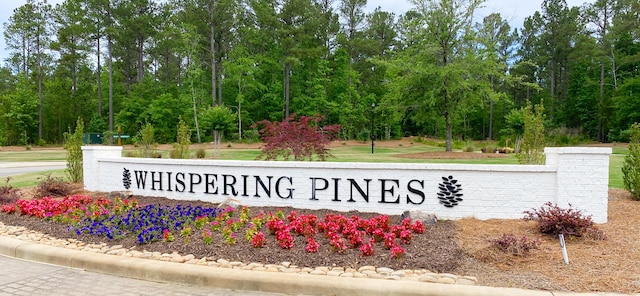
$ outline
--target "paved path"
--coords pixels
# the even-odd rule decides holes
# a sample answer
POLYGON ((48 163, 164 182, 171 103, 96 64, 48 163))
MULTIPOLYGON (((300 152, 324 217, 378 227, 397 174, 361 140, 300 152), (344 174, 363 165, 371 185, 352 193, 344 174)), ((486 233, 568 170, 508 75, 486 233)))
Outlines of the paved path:
POLYGON ((144 295, 200 295, 233 296, 247 295, 262 296, 280 296, 286 294, 277 294, 256 292, 236 291, 206 287, 200 287, 152 282, 88 272, 78 269, 39 263, 0 255, 0 296, 27 295, 40 296, 62 295, 77 296, 110 295, 131 296, 144 295))
POLYGON ((0 162, 0 177, 4 177, 16 175, 33 172, 38 172, 42 171, 63 169, 67 167, 65 162, 0 162))

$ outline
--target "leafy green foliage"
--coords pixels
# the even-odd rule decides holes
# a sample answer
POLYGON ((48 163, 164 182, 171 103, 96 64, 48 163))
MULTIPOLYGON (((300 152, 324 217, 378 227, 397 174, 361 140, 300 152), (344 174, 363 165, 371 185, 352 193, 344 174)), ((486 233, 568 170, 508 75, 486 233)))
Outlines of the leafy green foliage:
POLYGON ((323 118, 319 116, 300 116, 299 118, 294 114, 282 122, 261 121, 256 124, 262 127, 261 132, 264 145, 258 159, 263 158, 266 160, 276 160, 282 158, 288 161, 292 156, 295 161, 312 160, 316 157, 323 161, 331 155, 327 147, 326 147, 339 131, 340 126, 336 125, 329 125, 321 127, 319 124, 323 118))
POLYGON ((139 137, 140 153, 139 151, 140 157, 144 158, 157 157, 159 154, 157 150, 157 144, 155 141, 154 132, 154 128, 151 123, 146 123, 142 129, 139 133, 139 137))
POLYGON ((630 133, 629 151, 626 156, 622 167, 623 177, 624 188, 630 192, 634 200, 640 200, 640 123, 635 123, 631 126, 630 133))
MULTIPOLYGON (((14 10, 5 26, 4 36, 8 50, 6 67, 0 67, 0 145, 39 144, 41 139, 54 145, 64 142, 63 133, 81 116, 90 132, 103 132, 119 126, 123 134, 135 135, 147 121, 154 126, 156 142, 174 142, 179 115, 193 128, 194 138, 201 142, 200 116, 210 106, 233 106, 238 115, 237 138, 244 138, 243 126, 263 120, 280 121, 290 113, 309 115, 323 113, 327 124, 341 124, 341 139, 367 139, 365 128, 379 140, 408 136, 446 137, 445 149, 455 149, 455 139, 474 140, 496 139, 495 131, 510 130, 499 136, 511 137, 510 144, 517 143, 518 134, 504 117, 523 106, 526 100, 545 100, 549 129, 565 128, 579 132, 581 137, 557 137, 557 143, 570 144, 583 137, 600 141, 628 141, 626 130, 630 123, 639 121, 640 83, 637 67, 640 51, 637 21, 639 8, 637 0, 599 1, 575 8, 560 0, 543 1, 539 11, 526 18, 517 31, 510 27, 507 16, 477 11, 483 0, 414 0, 412 9, 399 15, 378 8, 371 12, 363 0, 347 0, 334 3, 291 0, 242 2, 238 0, 190 1, 133 0, 129 1, 68 0, 52 7, 41 0, 28 2, 14 10), (370 127, 372 101, 376 103, 374 128, 370 127)), ((217 141, 231 133, 221 129, 213 133, 217 141)), ((216 129, 208 128, 205 140, 216 129)))
POLYGON ((71 182, 78 182, 82 181, 83 177, 83 157, 81 147, 83 144, 84 124, 82 119, 78 118, 75 130, 72 134, 71 131, 64 134, 65 143, 64 147, 67 152, 67 166, 66 173, 68 177, 71 182))
POLYGON ((177 143, 174 144, 174 149, 170 153, 170 158, 181 159, 186 159, 190 158, 190 152, 189 148, 191 143, 191 133, 188 126, 182 118, 180 118, 177 130, 177 143))
POLYGON ((523 111, 523 118, 524 130, 522 139, 521 150, 516 156, 521 164, 543 164, 545 159, 544 152, 545 141, 544 114, 544 108, 542 102, 533 107, 529 101, 523 111))

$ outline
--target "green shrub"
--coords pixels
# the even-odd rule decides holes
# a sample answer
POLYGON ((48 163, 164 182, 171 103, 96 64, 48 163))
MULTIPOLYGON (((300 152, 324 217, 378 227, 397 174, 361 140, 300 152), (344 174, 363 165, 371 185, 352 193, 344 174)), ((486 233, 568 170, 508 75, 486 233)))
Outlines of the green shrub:
POLYGON ((640 200, 640 123, 634 123, 630 130, 630 136, 629 149, 628 153, 625 157, 623 165, 622 166, 624 188, 630 192, 633 200, 640 200))
POLYGON ((186 159, 190 158, 190 152, 189 148, 191 143, 191 133, 188 126, 182 118, 180 118, 179 121, 177 133, 177 143, 174 144, 174 149, 170 151, 170 158, 179 159, 186 159))
POLYGON ((205 149, 204 149, 201 148, 196 151, 196 158, 201 159, 202 159, 206 157, 206 153, 205 149))
POLYGON ((356 138, 357 140, 365 142, 371 140, 371 131, 365 128, 366 129, 361 130, 356 136, 356 138))
POLYGON ((38 146, 46 146, 47 143, 46 140, 42 139, 39 139, 38 142, 38 146))
POLYGON ((474 150, 475 150, 473 146, 469 145, 470 146, 467 146, 464 148, 464 152, 474 152, 474 150))
POLYGON ((496 149, 497 149, 496 147, 491 145, 488 145, 481 148, 481 152, 484 153, 495 153, 496 149))
POLYGON ((631 130, 629 129, 625 129, 627 130, 619 130, 621 131, 614 130, 610 130, 608 136, 611 141, 616 142, 622 142, 626 143, 630 142, 631 130))
POLYGON ((531 102, 527 102, 526 106, 523 110, 524 126, 524 130, 520 152, 516 155, 520 164, 543 164, 545 160, 544 149, 545 144, 544 109, 542 102, 532 107, 531 102))
POLYGON ((136 144, 139 144, 140 152, 137 154, 141 157, 146 158, 150 158, 154 156, 157 152, 157 145, 155 142, 154 129, 151 123, 146 123, 142 129, 139 133, 138 137, 136 137, 136 144))
POLYGON ((110 131, 107 131, 103 132, 103 145, 110 145, 114 143, 114 137, 115 133, 110 131))
POLYGON ((139 153, 135 151, 124 151, 124 157, 139 157, 139 153))
POLYGON ((242 140, 243 142, 252 143, 260 141, 260 135, 258 130, 256 129, 249 129, 243 131, 243 138, 242 140))
POLYGON ((64 133, 64 148, 67 152, 67 166, 66 173, 68 177, 71 182, 79 182, 83 180, 83 157, 81 147, 83 144, 84 124, 81 118, 78 118, 76 125, 75 132, 71 134, 71 131, 64 133))
POLYGON ((466 146, 466 142, 461 140, 454 140, 452 144, 452 148, 457 150, 461 150, 462 149, 466 146))

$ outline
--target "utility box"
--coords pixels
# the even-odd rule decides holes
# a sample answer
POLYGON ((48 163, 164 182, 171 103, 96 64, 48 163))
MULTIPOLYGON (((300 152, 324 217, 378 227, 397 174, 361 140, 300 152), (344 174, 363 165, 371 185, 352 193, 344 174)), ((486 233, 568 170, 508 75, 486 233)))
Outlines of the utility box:
POLYGON ((83 136, 83 143, 86 144, 103 144, 103 137, 104 137, 102 133, 84 133, 83 136))

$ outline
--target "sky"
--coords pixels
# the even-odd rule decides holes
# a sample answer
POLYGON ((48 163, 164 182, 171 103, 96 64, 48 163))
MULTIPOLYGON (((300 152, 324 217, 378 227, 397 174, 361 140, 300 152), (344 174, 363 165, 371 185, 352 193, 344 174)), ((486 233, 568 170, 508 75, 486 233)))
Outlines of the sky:
MULTIPOLYGON (((517 27, 521 27, 525 18, 532 15, 536 11, 540 10, 542 0, 488 0, 484 3, 484 7, 477 12, 476 17, 479 21, 485 16, 495 12, 500 13, 504 19, 508 21, 513 28, 517 27)), ((402 14, 413 7, 409 0, 369 0, 366 8, 372 11, 379 5, 383 11, 393 12, 397 15, 402 14)), ((0 24, 2 24, 0 31, 4 32, 4 25, 12 14, 14 9, 26 3, 26 0, 0 0, 0 24)), ((4 61, 8 56, 3 33, 0 37, 0 63, 4 63, 4 61)), ((568 6, 580 6, 586 2, 592 3, 595 0, 566 0, 568 6)), ((53 5, 64 2, 62 0, 50 0, 47 2, 53 5)))

